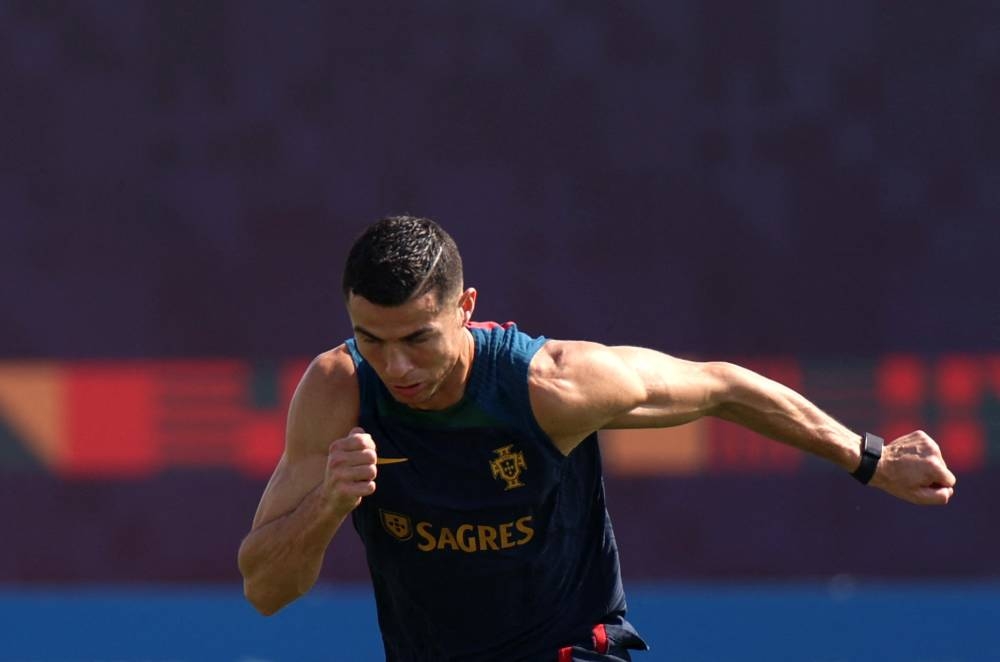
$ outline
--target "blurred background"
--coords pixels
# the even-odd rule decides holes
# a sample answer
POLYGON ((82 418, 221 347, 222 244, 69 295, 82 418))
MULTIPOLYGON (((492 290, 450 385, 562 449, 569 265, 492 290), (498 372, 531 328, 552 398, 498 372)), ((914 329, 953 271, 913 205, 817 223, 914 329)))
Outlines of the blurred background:
POLYGON ((862 487, 837 469, 724 423, 707 421, 668 431, 609 433, 603 437, 610 509, 616 524, 633 620, 654 647, 643 660, 896 660, 933 662, 1000 659, 1000 526, 1000 296, 1000 6, 991 2, 758 1, 401 3, 0 0, 0 635, 0 660, 379 660, 381 649, 362 551, 352 530, 338 535, 317 590, 270 620, 242 601, 235 553, 282 446, 285 406, 309 358, 349 336, 338 288, 342 261, 356 233, 380 216, 407 213, 435 218, 455 236, 465 255, 467 283, 480 289, 479 319, 514 320, 529 334, 648 346, 688 358, 736 360, 798 389, 856 430, 893 436, 921 427, 936 437, 960 482, 955 500, 945 509, 920 509, 862 487))

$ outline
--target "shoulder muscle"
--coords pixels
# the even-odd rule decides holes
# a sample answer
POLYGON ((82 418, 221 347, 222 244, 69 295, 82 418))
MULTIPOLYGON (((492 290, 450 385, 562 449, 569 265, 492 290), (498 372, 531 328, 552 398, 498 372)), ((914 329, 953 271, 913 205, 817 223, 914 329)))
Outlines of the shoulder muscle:
POLYGON ((567 453, 585 437, 644 400, 645 394, 643 382, 632 367, 611 348, 597 343, 578 341, 552 341, 546 343, 533 358, 529 371, 529 389, 533 411, 540 425, 563 452, 567 453))
POLYGON ((310 364, 296 388, 289 409, 286 432, 286 454, 297 455, 315 453, 321 453, 325 456, 330 442, 346 434, 356 423, 359 415, 360 399, 355 366, 345 346, 341 345, 316 357, 310 364))

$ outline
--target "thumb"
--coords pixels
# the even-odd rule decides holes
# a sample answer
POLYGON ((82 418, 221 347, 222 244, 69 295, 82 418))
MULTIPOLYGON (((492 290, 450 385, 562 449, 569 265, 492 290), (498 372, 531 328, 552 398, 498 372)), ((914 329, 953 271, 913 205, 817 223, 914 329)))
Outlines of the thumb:
POLYGON ((944 505, 948 503, 954 494, 954 488, 937 484, 919 488, 918 493, 919 502, 926 505, 944 505))
POLYGON ((957 479, 953 473, 947 468, 947 467, 943 468, 942 476, 937 482, 946 487, 950 488, 955 486, 957 479))

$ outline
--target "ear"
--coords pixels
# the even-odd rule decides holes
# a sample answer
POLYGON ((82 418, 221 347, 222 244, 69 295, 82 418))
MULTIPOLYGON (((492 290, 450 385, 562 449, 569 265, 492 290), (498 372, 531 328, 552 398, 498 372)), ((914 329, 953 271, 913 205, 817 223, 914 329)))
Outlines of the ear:
POLYGON ((462 315, 462 324, 468 324, 471 320, 474 311, 477 295, 477 291, 473 288, 468 288, 460 295, 459 304, 459 309, 462 315))

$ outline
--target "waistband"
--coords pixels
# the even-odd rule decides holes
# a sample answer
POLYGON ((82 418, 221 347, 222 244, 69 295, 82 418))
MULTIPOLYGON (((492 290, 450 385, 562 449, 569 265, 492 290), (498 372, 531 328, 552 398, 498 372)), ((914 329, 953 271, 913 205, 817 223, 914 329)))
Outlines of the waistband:
POLYGON ((590 636, 590 641, 580 641, 573 645, 564 647, 558 650, 555 662, 574 662, 580 658, 575 655, 578 653, 589 654, 586 659, 594 659, 591 654, 607 655, 609 662, 613 660, 629 660, 628 650, 648 650, 648 646, 631 624, 623 618, 619 618, 613 623, 599 623, 593 627, 590 636))

